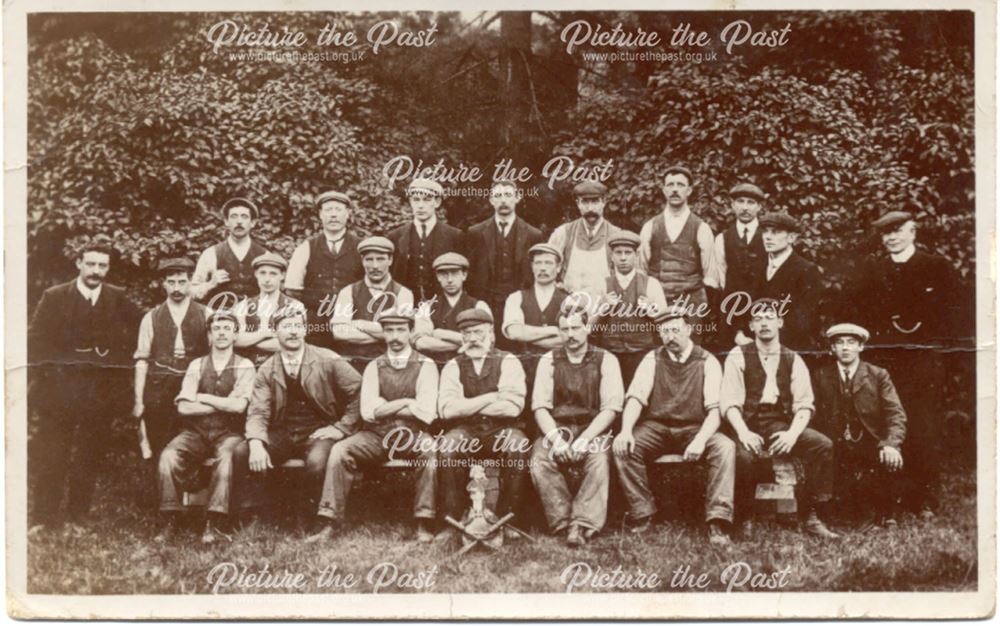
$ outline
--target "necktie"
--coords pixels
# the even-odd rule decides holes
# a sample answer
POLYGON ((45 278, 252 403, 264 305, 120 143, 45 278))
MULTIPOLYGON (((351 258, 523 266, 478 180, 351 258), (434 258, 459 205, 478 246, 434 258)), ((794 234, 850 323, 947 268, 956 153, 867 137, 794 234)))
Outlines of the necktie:
POLYGON ((335 241, 331 240, 328 240, 328 246, 331 253, 332 254, 337 254, 337 246, 339 242, 339 240, 335 241))
POLYGON ((507 235, 507 230, 508 224, 504 221, 500 221, 499 224, 501 235, 505 239, 507 235))
POLYGON ((426 223, 422 223, 420 226, 420 236, 421 240, 422 240, 426 239, 427 235, 427 227, 426 223))
POLYGON ((743 239, 745 244, 749 246, 751 237, 750 236, 749 229, 745 227, 743 231, 743 239))
POLYGON ((843 369, 842 374, 841 383, 843 392, 846 394, 850 392, 850 373, 848 369, 843 369))

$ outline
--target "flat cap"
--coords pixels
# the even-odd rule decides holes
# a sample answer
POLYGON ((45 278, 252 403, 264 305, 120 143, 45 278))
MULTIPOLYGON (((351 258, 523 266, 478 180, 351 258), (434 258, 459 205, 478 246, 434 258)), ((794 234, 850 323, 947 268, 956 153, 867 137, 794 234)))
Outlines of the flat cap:
POLYGON ((180 272, 192 273, 195 268, 195 264, 190 259, 182 257, 161 259, 157 266, 157 273, 164 274, 180 272))
POLYGON ((302 317, 303 323, 307 323, 307 314, 305 310, 302 306, 289 306, 285 305, 277 308, 270 318, 269 324, 272 329, 277 329, 280 323, 286 319, 297 317, 302 317))
POLYGON ((340 202, 349 207, 353 207, 353 203, 350 197, 345 193, 333 190, 330 190, 319 193, 315 198, 315 203, 317 207, 321 206, 325 201, 335 201, 340 202))
POLYGON ((640 236, 630 231, 621 230, 611 237, 608 242, 608 246, 613 249, 614 247, 625 246, 630 247, 637 250, 641 244, 640 236))
POLYGON ((595 180, 586 180, 576 184, 573 191, 576 198, 599 197, 603 197, 607 195, 608 189, 603 183, 595 180))
POLYGON ((759 187, 750 183, 739 183, 731 188, 730 192, 730 196, 734 198, 741 197, 750 197, 762 203, 765 199, 765 195, 759 187))
POLYGON ((914 217, 910 212, 896 210, 887 212, 872 223, 872 226, 879 231, 883 231, 894 230, 907 221, 914 220, 914 217))
POLYGON ((750 313, 751 317, 757 316, 773 310, 776 314, 781 308, 781 302, 774 298, 764 297, 766 298, 759 298, 751 303, 750 313))
POLYGON ((239 207, 244 207, 250 209, 253 219, 255 220, 259 218, 259 209, 252 201, 244 197, 234 197, 226 201, 221 208, 221 212, 224 219, 228 219, 229 212, 232 208, 239 207))
POLYGON ((434 270, 437 271, 448 269, 469 269, 469 262, 465 256, 455 252, 448 252, 439 256, 434 260, 432 265, 434 270))
POLYGON ((547 243, 539 243, 532 246, 529 250, 529 258, 530 258, 538 254, 550 254, 555 255, 560 262, 562 261, 562 254, 557 248, 547 243))
POLYGON ((390 255, 394 253, 394 244, 387 238, 379 236, 375 236, 366 238, 359 243, 357 248, 360 255, 363 255, 369 252, 376 252, 385 253, 390 255))
POLYGON ((255 257, 252 261, 252 267, 255 271, 259 266, 272 266, 284 271, 287 269, 287 263, 285 259, 276 253, 268 252, 255 257))
POLYGON ((775 211, 766 214, 759 218, 759 224, 762 228, 768 226, 789 232, 798 233, 800 226, 798 221, 787 213, 783 211, 775 211))
POLYGON ((869 331, 859 325, 851 323, 839 323, 832 326, 826 330, 825 335, 828 339, 834 339, 835 337, 845 335, 857 337, 863 342, 867 342, 870 337, 869 331))
POLYGON ((237 330, 239 329, 239 322, 237 317, 230 309, 220 309, 211 313, 207 321, 209 328, 215 321, 231 321, 237 330))
POLYGON ((679 164, 675 164, 666 168, 666 169, 663 173, 663 178, 671 174, 683 174, 687 179, 689 184, 693 183, 694 179, 692 172, 686 166, 679 164))
POLYGON ((412 312, 405 312, 395 307, 390 307, 379 312, 376 317, 375 321, 381 324, 392 323, 406 323, 412 328, 414 325, 414 317, 412 312))
POLYGON ((476 307, 472 307, 459 313, 456 319, 456 325, 460 330, 471 326, 483 324, 493 324, 494 320, 491 313, 476 307))
POLYGON ((666 309, 657 311, 655 315, 652 316, 653 321, 657 324, 665 323, 675 319, 685 319, 686 321, 690 321, 690 316, 686 307, 682 306, 671 305, 666 307, 666 309))
POLYGON ((428 178, 415 178, 409 185, 407 189, 407 194, 420 193, 426 193, 437 196, 443 196, 443 188, 438 182, 428 178))

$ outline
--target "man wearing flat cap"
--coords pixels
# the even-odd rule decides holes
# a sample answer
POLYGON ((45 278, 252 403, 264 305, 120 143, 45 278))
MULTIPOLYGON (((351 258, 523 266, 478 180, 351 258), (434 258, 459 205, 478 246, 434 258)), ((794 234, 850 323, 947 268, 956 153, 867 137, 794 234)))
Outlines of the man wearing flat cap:
POLYGON ((595 303, 604 292, 607 278, 613 273, 612 254, 607 242, 620 230, 605 219, 604 214, 608 189, 603 183, 595 180, 587 180, 577 184, 573 191, 581 217, 556 228, 549 239, 549 245, 556 249, 561 257, 562 265, 558 278, 568 293, 583 292, 591 296, 591 302, 595 303))
MULTIPOLYGON (((519 418, 524 408, 526 393, 525 373, 517 356, 495 349, 494 323, 491 314, 473 307, 459 314, 457 322, 463 337, 463 352, 446 364, 441 373, 437 410, 446 430, 438 448, 438 484, 444 514, 460 520, 467 507, 468 497, 466 490, 470 461, 474 459, 500 461, 499 496, 494 513, 500 518, 510 512, 520 514, 529 467, 530 444, 519 418)), ((457 536, 455 530, 449 526, 439 534, 439 541, 448 542, 457 536)), ((512 531, 507 537, 517 538, 512 531)))
POLYGON ((268 357, 280 349, 269 319, 284 307, 295 307, 304 308, 302 303, 281 293, 281 287, 287 266, 286 260, 276 253, 267 253, 252 260, 259 291, 257 295, 241 301, 234 310, 239 326, 236 344, 239 353, 252 361, 255 367, 259 367, 268 357))
POLYGON ((825 334, 835 361, 820 368, 813 377, 816 399, 817 428, 833 440, 836 465, 835 487, 841 500, 841 509, 848 518, 862 518, 866 524, 896 525, 895 510, 901 491, 903 462, 902 445, 906 437, 907 417, 888 371, 862 360, 861 353, 870 337, 867 329, 852 323, 839 323, 830 327, 825 334))
POLYGON ((424 304, 421 314, 414 337, 414 346, 421 352, 427 354, 442 365, 457 355, 462 346, 462 338, 457 326, 457 318, 460 313, 471 308, 477 308, 491 314, 489 306, 484 302, 467 294, 464 288, 468 275, 469 261, 459 253, 450 252, 437 257, 433 263, 440 289, 439 295, 434 299, 424 304))
MULTIPOLYGON (((714 260, 713 267, 714 281, 718 286, 722 302, 726 302, 726 297, 742 292, 749 294, 754 287, 764 266, 765 251, 758 217, 765 199, 763 191, 756 185, 749 183, 739 183, 730 190, 731 210, 736 220, 716 236, 713 248, 714 260)), ((728 349, 733 345, 737 331, 744 329, 746 324, 745 315, 728 316, 729 311, 720 311, 720 345, 728 349)), ((727 302, 734 304, 735 296, 727 302)), ((735 313, 734 306, 728 306, 735 313)))
POLYGON ((833 484, 833 444, 827 436, 810 427, 816 409, 810 373, 801 357, 783 344, 781 333, 786 315, 782 315, 786 303, 767 298, 755 301, 750 310, 750 328, 755 341, 736 347, 726 357, 720 394, 721 413, 735 432, 737 451, 735 503, 738 515, 748 522, 754 497, 754 459, 788 454, 801 460, 805 468, 806 478, 804 498, 805 531, 824 540, 840 537, 828 529, 819 513, 828 516, 833 484))
POLYGON ((915 213, 911 211, 890 211, 874 222, 873 227, 880 237, 883 251, 865 259, 845 290, 842 312, 857 311, 859 321, 873 334, 866 348, 869 359, 890 371, 908 418, 905 449, 907 484, 903 494, 905 507, 929 519, 936 507, 940 460, 939 446, 946 407, 942 406, 948 372, 958 367, 967 351, 955 348, 969 348, 974 334, 974 311, 973 298, 958 291, 959 278, 952 264, 944 257, 917 248, 915 213))
POLYGON ((166 297, 165 301, 146 313, 140 324, 135 354, 134 387, 135 401, 133 416, 142 421, 151 450, 154 466, 161 451, 176 433, 177 424, 175 399, 180 390, 184 375, 193 359, 204 356, 209 350, 206 322, 209 312, 207 307, 190 298, 191 274, 194 265, 188 258, 171 258, 159 261, 157 268, 166 297))
POLYGON ((320 531, 306 541, 322 541, 333 535, 346 516, 348 498, 354 483, 361 478, 363 470, 376 468, 387 460, 416 459, 413 513, 416 523, 416 538, 423 544, 433 540, 432 524, 436 515, 436 451, 427 429, 436 420, 439 377, 436 363, 410 347, 415 318, 411 314, 391 309, 381 312, 376 321, 382 325, 387 350, 365 368, 361 387, 360 408, 362 423, 359 431, 336 444, 331 451, 318 515, 330 521, 320 531))
MULTIPOLYGON (((468 229, 466 244, 470 259, 469 277, 467 288, 470 294, 485 301, 489 306, 498 322, 502 322, 502 312, 507 298, 511 293, 530 286, 532 282, 531 262, 528 251, 534 245, 544 241, 541 231, 531 225, 515 213, 521 197, 517 185, 511 181, 501 180, 492 184, 489 201, 494 213, 490 217, 468 229)), ((498 338, 500 348, 508 349, 505 338, 501 334, 498 338)))
POLYGON ((234 307, 238 301, 253 294, 256 290, 252 264, 253 259, 267 252, 266 248, 251 237, 251 232, 260 215, 256 204, 244 197, 234 197, 224 203, 220 211, 228 234, 225 240, 203 251, 199 258, 192 277, 191 286, 192 297, 207 304, 212 309, 234 307))
POLYGON ((254 385, 255 369, 251 362, 235 353, 234 344, 238 329, 237 317, 228 311, 222 310, 213 313, 209 319, 207 332, 211 347, 208 354, 191 361, 187 368, 180 391, 176 398, 179 431, 162 452, 158 463, 160 507, 163 525, 156 539, 163 542, 176 531, 179 514, 183 511, 182 492, 194 485, 206 459, 213 459, 205 526, 201 541, 206 544, 214 543, 231 526, 234 451, 243 439, 246 411, 254 385))
POLYGON ((626 386, 630 383, 636 368, 646 353, 655 348, 659 342, 654 321, 657 315, 668 309, 660 282, 637 269, 637 251, 640 244, 639 236, 629 231, 621 230, 609 240, 614 264, 614 274, 607 279, 606 291, 597 310, 597 318, 594 324, 596 342, 614 354, 620 363, 622 376, 626 386))
MULTIPOLYGON (((783 212, 770 212, 758 219, 767 259, 761 259, 755 282, 750 294, 754 298, 771 298, 788 303, 781 309, 785 316, 781 333, 781 344, 801 354, 810 361, 818 351, 819 339, 819 315, 818 308, 822 287, 822 278, 818 267, 798 254, 793 247, 800 228, 798 220, 783 212)), ((752 341, 741 328, 737 334, 736 343, 746 344, 752 341)))
POLYGON ((369 237, 359 243, 358 247, 365 273, 364 278, 342 288, 338 295, 331 325, 332 334, 339 353, 348 357, 360 374, 367 365, 385 350, 382 328, 374 319, 379 312, 391 308, 406 312, 414 312, 413 292, 396 282, 390 272, 394 253, 394 244, 385 237, 369 237))
POLYGON ((729 527, 732 523, 736 454, 734 442, 720 432, 721 416, 719 402, 722 369, 716 357, 691 341, 692 326, 680 307, 672 307, 659 313, 656 323, 662 345, 644 356, 627 391, 621 429, 613 444, 614 460, 629 506, 628 518, 634 532, 642 532, 650 526, 656 507, 647 472, 647 465, 664 453, 682 453, 686 462, 705 461, 708 471, 704 510, 710 541, 713 545, 729 544, 729 527))
POLYGON ((463 233, 458 229, 438 220, 437 211, 442 204, 443 188, 437 181, 424 178, 416 178, 409 185, 406 192, 412 214, 412 220, 390 231, 386 237, 396 245, 392 268, 392 274, 398 281, 412 291, 418 303, 429 300, 438 292, 433 260, 447 252, 464 252, 463 233))
POLYGON ((690 210, 688 201, 693 190, 694 180, 690 170, 680 164, 665 169, 661 190, 666 200, 663 211, 646 222, 640 232, 639 269, 660 280, 668 305, 680 303, 704 320, 708 305, 706 287, 716 287, 712 272, 713 254, 713 234, 710 226, 690 210))
POLYGON ((314 199, 321 230, 298 245, 292 254, 285 279, 285 290, 289 297, 300 300, 307 309, 309 316, 307 340, 315 345, 332 348, 333 340, 330 330, 330 321, 335 305, 335 298, 344 287, 362 279, 364 272, 357 247, 361 240, 354 232, 348 229, 353 205, 352 199, 345 193, 335 190, 327 190, 318 194, 314 199))

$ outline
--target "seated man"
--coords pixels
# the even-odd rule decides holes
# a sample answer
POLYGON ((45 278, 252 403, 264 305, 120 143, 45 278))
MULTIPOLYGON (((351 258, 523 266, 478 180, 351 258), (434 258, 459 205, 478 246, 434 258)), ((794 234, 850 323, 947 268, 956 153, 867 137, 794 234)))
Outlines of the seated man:
POLYGON ((164 526, 155 539, 163 542, 175 533, 178 514, 184 509, 180 495, 200 471, 205 460, 211 458, 215 461, 210 482, 206 524, 202 538, 203 543, 215 543, 219 527, 224 527, 231 510, 233 452, 242 439, 243 415, 247 408, 253 386, 255 371, 250 361, 234 353, 233 346, 238 326, 235 316, 226 311, 216 311, 208 320, 208 333, 211 344, 209 355, 193 360, 188 366, 177 401, 177 409, 180 416, 179 432, 164 449, 159 459, 160 510, 164 515, 164 526))
POLYGON ((850 516, 863 514, 865 525, 881 524, 895 526, 895 504, 901 495, 902 477, 898 472, 903 466, 901 447, 906 435, 906 416, 891 378, 886 370, 861 360, 860 354, 869 338, 869 332, 863 327, 848 323, 832 325, 825 333, 837 362, 822 367, 815 377, 817 413, 824 418, 821 428, 835 443, 834 456, 837 461, 837 474, 835 482, 850 516))
POLYGON ((781 302, 766 297, 753 303, 750 310, 750 329, 755 337, 753 342, 739 346, 729 353, 725 362, 720 401, 725 416, 738 437, 737 460, 736 508, 745 516, 749 515, 753 500, 753 462, 755 457, 789 454, 800 459, 805 467, 806 476, 805 493, 806 531, 821 538, 834 539, 840 536, 828 529, 818 514, 817 506, 826 506, 832 498, 832 443, 828 437, 808 427, 814 411, 814 397, 808 369, 799 355, 781 344, 779 334, 783 324, 781 302))
POLYGON ((381 324, 388 351, 369 364, 363 373, 360 407, 363 424, 358 432, 334 445, 328 461, 319 515, 331 521, 306 541, 313 542, 324 540, 334 533, 337 525, 345 520, 347 500, 354 482, 365 468, 378 466, 387 460, 399 458, 416 458, 416 483, 413 514, 417 521, 417 540, 426 544, 434 539, 430 526, 436 515, 435 491, 436 469, 436 453, 427 428, 436 418, 439 375, 434 362, 411 348, 410 343, 414 323, 413 316, 390 309, 381 313, 376 320, 381 324))
MULTIPOLYGON (((438 482, 444 513, 458 520, 469 506, 466 490, 471 459, 501 460, 499 496, 495 512, 499 518, 519 508, 528 471, 530 441, 524 433, 518 418, 523 409, 526 395, 524 369, 514 355, 495 349, 494 322, 491 315, 475 307, 459 314, 457 324, 463 336, 464 353, 449 361, 442 370, 439 392, 439 415, 444 421, 446 431, 440 440, 438 482)), ((438 541, 449 541, 456 537, 455 529, 449 526, 438 537, 438 541)), ((512 531, 505 535, 513 539, 519 536, 512 531)))
POLYGON ((240 331, 236 339, 236 345, 242 355, 252 360, 255 367, 259 367, 265 360, 280 349, 269 319, 284 307, 305 307, 302 303, 281 293, 281 288, 287 263, 279 254, 267 253, 253 259, 252 265, 259 290, 258 295, 244 299, 233 309, 240 323, 240 331))
POLYGON ((339 355, 327 349, 306 344, 306 312, 299 308, 286 308, 270 318, 281 350, 267 359, 257 372, 246 421, 246 440, 237 447, 235 458, 237 491, 242 494, 248 471, 260 475, 292 458, 304 459, 306 480, 311 497, 318 498, 324 478, 330 450, 336 442, 355 433, 359 426, 359 405, 358 396, 362 377, 339 355))
POLYGON ((588 538, 602 529, 606 521, 609 483, 609 428, 621 410, 624 391, 618 361, 612 353, 589 345, 589 314, 585 309, 562 311, 557 322, 565 346, 548 352, 539 360, 533 392, 532 407, 541 435, 535 442, 531 460, 531 477, 541 498, 550 530, 555 534, 566 532, 566 544, 572 547, 583 546, 588 538), (562 470, 567 465, 583 466, 583 480, 575 496, 571 494, 562 470))
POLYGON ((683 453, 684 461, 697 462, 705 455, 708 467, 705 516, 712 545, 726 545, 730 542, 725 528, 733 521, 733 500, 736 454, 734 442, 720 432, 719 390, 723 372, 716 358, 691 340, 692 326, 681 307, 670 307, 657 318, 657 328, 663 346, 647 353, 639 365, 627 392, 621 432, 616 436, 613 446, 615 465, 629 504, 629 517, 634 532, 641 532, 649 527, 656 508, 647 473, 647 464, 666 453, 683 453))
POLYGON ((417 324, 417 331, 414 335, 414 347, 421 352, 429 355, 442 365, 456 356, 462 345, 462 337, 457 326, 457 317, 461 312, 474 307, 491 314, 488 304, 468 295, 464 288, 468 275, 469 261, 461 254, 450 252, 441 255, 435 259, 433 265, 441 291, 427 304, 430 308, 429 314, 423 314, 417 324))

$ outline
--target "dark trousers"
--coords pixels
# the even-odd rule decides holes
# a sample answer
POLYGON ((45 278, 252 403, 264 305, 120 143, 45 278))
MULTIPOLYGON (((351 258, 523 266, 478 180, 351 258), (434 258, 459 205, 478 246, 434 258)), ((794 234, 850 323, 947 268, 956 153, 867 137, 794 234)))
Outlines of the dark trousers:
POLYGON ((204 462, 208 459, 214 459, 209 487, 208 511, 225 515, 230 512, 232 498, 234 452, 243 439, 229 427, 229 420, 224 416, 208 415, 185 418, 189 425, 173 438, 159 456, 158 469, 161 512, 183 510, 181 494, 195 486, 204 462))
POLYGON ((845 518, 854 520, 870 518, 881 519, 892 516, 895 512, 896 503, 900 496, 904 480, 903 472, 891 472, 880 462, 878 442, 866 432, 858 442, 852 442, 842 439, 837 442, 834 450, 836 465, 835 490, 839 504, 838 509, 845 518))
POLYGON ((647 350, 642 351, 625 352, 623 351, 613 352, 619 362, 624 388, 627 391, 637 369, 642 360, 649 351, 656 348, 652 347, 647 350))
POLYGON ((469 505, 467 488, 472 460, 498 460, 500 465, 499 494, 495 513, 499 518, 511 511, 520 516, 525 484, 529 477, 530 442, 523 430, 515 424, 508 424, 514 420, 476 417, 453 427, 444 434, 440 440, 438 456, 438 487, 442 500, 443 513, 460 520, 469 505), (470 443, 476 447, 476 451, 470 450, 470 443))
POLYGON ((89 512, 100 463, 108 449, 113 412, 121 407, 112 387, 121 381, 109 377, 105 367, 84 365, 80 366, 64 366, 46 374, 32 394, 30 403, 38 408, 38 427, 30 441, 28 462, 29 494, 33 501, 33 523, 57 523, 62 521, 62 504, 64 493, 69 492, 64 516, 72 520, 89 512))
MULTIPOLYGON (((180 391, 183 380, 183 374, 154 373, 151 369, 146 381, 143 397, 143 404, 145 408, 142 418, 145 424, 147 437, 153 454, 154 464, 166 446, 179 432, 178 424, 179 420, 175 400, 180 391)), ((154 364, 151 368, 157 368, 154 364)))
MULTIPOLYGON (((274 469, 292 458, 302 459, 305 464, 303 478, 304 484, 311 501, 318 501, 325 476, 327 463, 332 447, 336 442, 331 439, 309 439, 310 429, 292 433, 285 430, 269 432, 270 444, 266 445, 274 469)), ((249 441, 243 441, 236 448, 234 454, 234 492, 238 495, 240 508, 244 508, 250 504, 263 501, 262 491, 266 482, 268 471, 257 475, 249 470, 249 441)))
MULTIPOLYGON (((803 492, 806 500, 806 511, 815 503, 829 502, 832 498, 833 478, 833 444, 827 436, 810 428, 806 428, 799 437, 789 455, 802 461, 806 474, 803 492)), ((755 481, 754 455, 743 447, 736 439, 736 508, 741 516, 748 516, 753 508, 755 481)), ((747 424, 751 431, 763 436, 765 449, 771 444, 771 435, 789 429, 790 418, 780 418, 768 416, 750 420, 747 424)))
MULTIPOLYGON (((363 430, 334 444, 329 456, 318 515, 341 521, 346 517, 346 505, 352 486, 366 468, 377 467, 389 459, 392 441, 373 431, 363 430)), ((436 474, 437 456, 431 437, 416 425, 407 426, 411 441, 398 440, 398 449, 393 451, 393 459, 409 459, 414 461, 415 477, 415 491, 413 505, 413 517, 432 520, 436 514, 436 474)))

